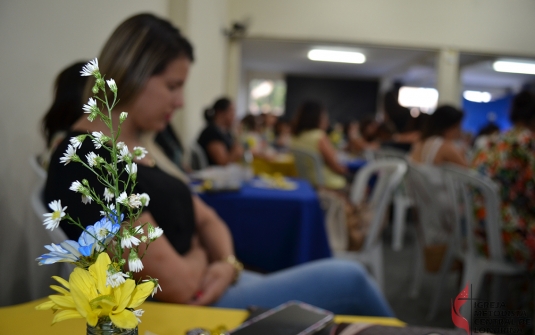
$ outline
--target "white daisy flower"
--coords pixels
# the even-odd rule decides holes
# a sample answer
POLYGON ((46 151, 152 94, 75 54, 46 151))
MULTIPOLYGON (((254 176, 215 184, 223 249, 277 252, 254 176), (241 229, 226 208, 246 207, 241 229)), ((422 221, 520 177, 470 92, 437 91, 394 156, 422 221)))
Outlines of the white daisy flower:
POLYGON ((85 192, 85 188, 82 184, 82 183, 78 181, 74 181, 71 185, 69 189, 75 192, 83 193, 85 192))
POLYGON ((95 58, 87 63, 83 68, 81 72, 80 72, 82 76, 92 76, 98 73, 99 73, 98 60, 99 59, 95 58))
POLYGON ((137 173, 137 164, 135 163, 131 163, 131 165, 127 165, 125 168, 125 169, 129 175, 136 175, 137 173))
POLYGON ((96 149, 100 149, 104 143, 106 140, 107 142, 107 137, 101 132, 92 132, 93 137, 92 140, 96 149))
POLYGON ((148 227, 148 238, 152 241, 153 241, 160 237, 163 233, 163 229, 159 227, 156 227, 152 226, 149 222, 148 227))
POLYGON ((106 201, 106 202, 110 202, 114 197, 114 193, 112 192, 106 187, 104 191, 104 197, 106 201))
POLYGON ((123 232, 123 236, 121 238, 121 247, 124 248, 131 248, 140 244, 140 240, 137 237, 133 236, 131 232, 127 229, 126 228, 123 232))
POLYGON ((125 278, 129 278, 130 277, 126 274, 120 271, 112 273, 108 270, 107 269, 107 273, 106 286, 110 286, 114 288, 119 286, 125 283, 125 278))
POLYGON ((120 122, 124 122, 128 116, 128 113, 123 111, 122 113, 121 111, 120 118, 120 122))
POLYGON ((143 315, 144 311, 145 310, 139 309, 138 310, 134 310, 133 313, 136 317, 139 323, 141 323, 141 321, 140 317, 143 315))
POLYGON ((90 99, 89 97, 88 103, 83 105, 82 109, 84 110, 84 113, 91 113, 98 112, 97 101, 91 97, 90 99))
POLYGON ((143 269, 143 265, 136 252, 134 251, 130 251, 129 257, 128 259, 128 263, 130 271, 134 272, 138 272, 142 270, 143 269))
POLYGON ((73 145, 69 144, 67 149, 65 153, 63 154, 64 156, 60 158, 60 163, 64 163, 64 165, 66 165, 72 161, 77 157, 75 148, 73 145))
POLYGON ((92 200, 91 196, 87 195, 82 195, 82 201, 84 204, 88 204, 88 203, 90 204, 93 199, 92 200))
POLYGON ((134 227, 133 230, 134 235, 140 235, 144 233, 144 230, 142 226, 136 226, 138 227, 134 227))
POLYGON ((50 245, 45 245, 45 248, 51 252, 42 255, 36 259, 39 263, 39 265, 44 265, 53 264, 59 262, 67 262, 72 263, 77 262, 82 255, 78 252, 79 244, 75 241, 67 240, 57 245, 53 243, 50 245))
POLYGON ((117 86, 114 80, 115 79, 108 79, 110 80, 106 80, 106 82, 108 85, 111 91, 115 93, 117 92, 117 86))
POLYGON ((68 207, 66 206, 62 208, 61 205, 61 201, 59 200, 54 200, 48 204, 49 208, 54 212, 50 213, 43 214, 46 218, 44 221, 43 225, 45 225, 46 229, 50 229, 51 231, 58 227, 60 222, 65 215, 66 215, 65 211, 68 207))
POLYGON ((159 288, 160 291, 162 291, 162 289, 157 279, 144 279, 146 280, 142 280, 142 282, 147 282, 149 281, 153 282, 154 286, 154 288, 151 294, 152 298, 157 292, 159 288))
POLYGON ((127 146, 124 143, 123 145, 120 149, 120 151, 118 155, 118 162, 125 161, 130 155, 130 153, 127 146))
POLYGON ((116 146, 119 151, 125 146, 126 146, 124 142, 117 142, 116 146))
POLYGON ((132 208, 139 208, 142 204, 141 199, 139 194, 131 194, 128 200, 128 205, 132 208))
POLYGON ((128 197, 126 193, 127 192, 122 192, 117 199, 118 202, 124 205, 128 205, 128 197))
POLYGON ((85 139, 86 135, 80 135, 78 136, 72 137, 70 140, 70 142, 75 149, 80 149, 83 142, 85 139))
POLYGON ((141 159, 145 157, 145 156, 148 152, 144 147, 140 147, 136 146, 133 150, 133 154, 136 159, 141 159))
POLYGON ((140 200, 145 207, 149 205, 150 199, 149 195, 147 193, 143 193, 138 196, 140 196, 140 200))
POLYGON ((89 167, 98 166, 98 158, 100 157, 93 152, 91 152, 87 154, 86 157, 89 167))
MULTIPOLYGON (((113 212, 115 208, 114 204, 109 204, 108 207, 111 212, 113 212)), ((100 215, 103 216, 107 216, 107 215, 106 211, 100 211, 100 215)))

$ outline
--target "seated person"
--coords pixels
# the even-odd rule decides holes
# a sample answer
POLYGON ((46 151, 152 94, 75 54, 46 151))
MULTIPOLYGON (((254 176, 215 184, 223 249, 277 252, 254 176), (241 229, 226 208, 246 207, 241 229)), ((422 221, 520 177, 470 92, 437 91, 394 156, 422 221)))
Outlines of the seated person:
POLYGON ((429 117, 424 127, 420 141, 415 143, 409 156, 409 159, 420 166, 420 170, 426 177, 430 184, 434 185, 434 192, 437 204, 440 204, 441 218, 440 222, 436 221, 430 222, 428 226, 423 230, 428 244, 435 244, 446 243, 453 224, 451 203, 441 170, 436 167, 446 163, 457 164, 466 168, 467 162, 463 153, 457 147, 456 142, 461 136, 461 123, 463 116, 463 112, 451 106, 441 106, 429 117))
POLYGON ((274 137, 275 135, 274 145, 275 149, 279 151, 284 151, 288 149, 291 141, 291 125, 287 120, 279 118, 276 123, 274 127, 274 137))
POLYGON ((243 149, 240 143, 234 139, 231 132, 235 116, 235 108, 233 103, 227 98, 219 98, 210 110, 205 111, 205 118, 208 123, 204 130, 201 133, 197 141, 206 153, 209 165, 226 165, 230 163, 242 161, 243 149))
POLYGON ((336 150, 328 138, 326 133, 329 123, 327 111, 325 107, 320 103, 315 101, 306 101, 299 108, 294 118, 293 123, 291 148, 303 149, 318 153, 323 161, 322 173, 323 172, 325 187, 337 190, 341 190, 345 188, 347 182, 345 177, 348 173, 347 167, 339 163, 336 150))
POLYGON ((357 121, 351 121, 344 124, 344 134, 346 145, 345 149, 348 153, 353 154, 360 154, 366 150, 375 150, 377 147, 377 143, 369 142, 364 139, 360 132, 360 123, 357 121))
MULTIPOLYGON (((163 229, 164 234, 150 245, 150 250, 143 259, 144 268, 135 274, 135 279, 140 280, 149 276, 158 279, 163 290, 156 293, 155 298, 164 302, 236 308, 244 308, 253 305, 269 308, 290 300, 300 300, 342 314, 392 316, 392 311, 374 282, 363 267, 355 262, 328 259, 312 262, 267 275, 256 274, 246 271, 241 274, 233 259, 234 251, 229 229, 213 210, 198 197, 190 192, 189 186, 170 170, 164 171, 161 164, 150 153, 138 160, 136 193, 147 193, 150 197, 150 205, 146 207, 139 218, 139 224, 148 222, 163 229)), ((193 58, 193 47, 172 24, 151 14, 138 14, 124 21, 109 38, 99 57, 101 72, 114 79, 119 89, 120 104, 112 112, 112 122, 117 126, 122 111, 128 112, 128 118, 123 122, 118 140, 123 142, 130 148, 141 145, 140 139, 145 132, 157 132, 165 128, 172 113, 183 105, 183 89, 193 58)), ((67 207, 70 216, 85 226, 100 220, 99 207, 95 202, 84 204, 69 189, 73 181, 86 179, 98 194, 103 194, 104 187, 93 173, 78 163, 62 164, 60 159, 67 149, 72 136, 100 130, 109 137, 109 128, 100 120, 90 121, 84 117, 75 123, 52 157, 44 197, 47 203, 58 199, 67 207)), ((111 153, 104 147, 96 149, 91 141, 85 140, 77 150, 77 155, 83 160, 90 151, 109 161, 111 153)), ((60 225, 70 239, 77 239, 81 232, 78 227, 64 223, 60 225)), ((88 87, 93 87, 93 77, 88 87)))
POLYGON ((62 141, 68 130, 78 119, 83 113, 83 103, 82 99, 83 91, 87 81, 87 77, 80 76, 80 72, 86 63, 82 62, 77 62, 63 70, 57 77, 54 84, 55 90, 54 97, 54 101, 42 120, 42 127, 43 133, 46 139, 47 151, 41 155, 40 159, 43 167, 47 170, 50 156, 54 151, 58 143, 62 141))
POLYGON ((432 165, 440 165, 446 163, 454 163, 465 167, 468 166, 464 153, 460 150, 456 142, 461 136, 461 123, 463 116, 463 112, 451 106, 443 106, 438 108, 428 119, 419 141, 415 143, 411 152, 410 157, 414 162, 432 165))
POLYGON ((274 145, 273 144, 275 140, 275 135, 274 128, 278 120, 277 116, 271 112, 265 112, 267 113, 262 113, 260 116, 261 132, 262 136, 266 142, 270 145, 274 145))
MULTIPOLYGON (((526 265, 532 273, 535 269, 535 209, 533 205, 535 201, 535 177, 534 173, 535 169, 535 97, 532 93, 525 91, 518 94, 513 101, 510 114, 510 119, 513 124, 513 128, 503 134, 490 137, 486 145, 476 153, 471 166, 479 172, 491 178, 500 186, 501 206, 501 217, 503 224, 503 230, 502 235, 507 258, 511 261, 526 265)), ((481 204, 476 205, 476 213, 482 213, 485 207, 481 204)), ((483 229, 478 229, 478 236, 484 236, 483 229)))
POLYGON ((263 137, 261 133, 260 121, 258 117, 251 114, 249 114, 242 118, 241 122, 241 126, 240 139, 244 146, 251 151, 253 155, 257 156, 262 154, 267 146, 267 144, 263 137))
POLYGON ((481 128, 475 137, 475 139, 473 145, 473 150, 478 150, 486 148, 492 136, 500 133, 500 129, 497 124, 493 123, 494 122, 489 122, 488 124, 481 128))

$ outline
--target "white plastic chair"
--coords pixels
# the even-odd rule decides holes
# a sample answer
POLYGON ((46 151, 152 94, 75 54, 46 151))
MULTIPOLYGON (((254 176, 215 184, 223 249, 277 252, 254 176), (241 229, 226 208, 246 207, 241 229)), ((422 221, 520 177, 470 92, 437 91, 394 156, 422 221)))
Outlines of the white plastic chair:
POLYGON ((195 141, 190 145, 191 155, 191 162, 190 162, 192 170, 201 170, 206 168, 209 166, 207 157, 202 147, 195 141))
POLYGON ((335 252, 335 256, 342 258, 352 259, 359 261, 369 268, 370 272, 377 282, 382 291, 384 288, 384 277, 382 243, 381 234, 383 227, 383 222, 394 193, 402 180, 407 170, 406 164, 403 160, 395 159, 385 159, 371 162, 367 164, 357 172, 351 188, 350 199, 353 204, 361 204, 365 202, 371 207, 373 212, 371 224, 364 240, 363 247, 358 251, 351 251, 335 252), (377 178, 374 183, 371 194, 367 196, 370 180, 375 176, 377 178))
MULTIPOLYGON (((444 235, 443 231, 435 232, 434 228, 443 227, 443 220, 445 220, 443 207, 445 204, 436 195, 442 190, 437 190, 437 184, 430 179, 430 172, 436 176, 442 178, 443 171, 438 167, 419 164, 408 162, 407 185, 418 215, 415 244, 415 250, 413 266, 413 278, 409 292, 409 297, 414 298, 418 297, 425 270, 424 265, 424 246, 437 243, 436 238, 441 238, 440 243, 447 244, 450 238, 449 235, 444 235)), ((446 200, 449 199, 446 193, 446 200)))
MULTIPOLYGON (((393 231, 392 236, 392 249, 399 252, 403 247, 403 242, 405 235, 407 223, 407 216, 408 210, 415 204, 408 190, 409 186, 405 178, 404 179, 394 194, 392 202, 393 207, 392 228, 393 231)), ((391 148, 382 148, 377 150, 374 155, 376 159, 391 158, 397 158, 406 161, 407 154, 403 151, 391 148)))
POLYGON ((441 267, 434 296, 428 318, 433 318, 436 314, 440 303, 441 289, 448 271, 456 257, 464 263, 464 271, 461 283, 461 291, 469 282, 472 290, 472 296, 477 297, 480 291, 483 280, 485 274, 490 273, 504 275, 515 275, 527 270, 522 266, 506 261, 504 253, 503 241, 501 237, 502 225, 500 210, 501 204, 499 193, 499 186, 489 178, 478 173, 476 171, 452 165, 442 167, 447 183, 448 191, 454 205, 455 227, 454 233, 441 267), (473 193, 476 188, 484 200, 485 211, 484 226, 488 248, 488 255, 481 254, 477 250, 474 234, 476 226, 474 221, 473 200, 473 193))
POLYGON ((291 148, 290 151, 294 156, 295 160, 296 169, 299 177, 308 180, 312 184, 317 187, 324 186, 323 165, 322 160, 319 154, 310 150, 299 148, 291 148))

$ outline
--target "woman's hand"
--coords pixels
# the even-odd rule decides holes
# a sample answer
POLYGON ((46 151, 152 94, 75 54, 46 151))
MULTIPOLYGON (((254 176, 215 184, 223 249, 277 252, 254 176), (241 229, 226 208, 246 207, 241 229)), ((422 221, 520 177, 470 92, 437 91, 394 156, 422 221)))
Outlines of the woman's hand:
POLYGON ((234 279, 236 274, 233 266, 226 262, 219 261, 211 264, 208 267, 199 291, 190 303, 194 305, 209 305, 217 301, 223 294, 234 279))

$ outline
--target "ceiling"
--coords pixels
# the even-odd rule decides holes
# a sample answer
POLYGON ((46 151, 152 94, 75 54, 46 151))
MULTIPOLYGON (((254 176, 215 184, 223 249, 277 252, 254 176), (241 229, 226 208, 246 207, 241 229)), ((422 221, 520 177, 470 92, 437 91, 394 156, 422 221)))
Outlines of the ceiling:
MULTIPOLYGON (((406 85, 430 87, 434 87, 436 82, 436 51, 428 50, 390 48, 373 46, 345 45, 330 43, 319 43, 256 39, 244 39, 242 47, 242 66, 246 71, 265 72, 283 74, 295 74, 334 77, 375 78, 388 78, 401 81, 406 85), (307 52, 314 47, 346 48, 362 52, 368 58, 364 64, 347 64, 323 62, 314 62, 307 59, 307 52)), ((527 75, 499 73, 494 71, 491 66, 492 62, 497 57, 469 54, 461 54, 460 58, 461 74, 463 89, 485 90, 494 95, 500 95, 508 90, 518 91, 525 83, 535 81, 535 76, 527 75)))

